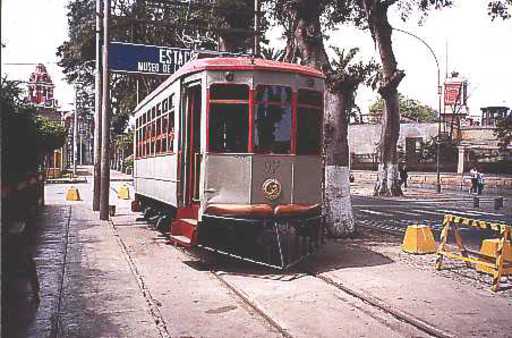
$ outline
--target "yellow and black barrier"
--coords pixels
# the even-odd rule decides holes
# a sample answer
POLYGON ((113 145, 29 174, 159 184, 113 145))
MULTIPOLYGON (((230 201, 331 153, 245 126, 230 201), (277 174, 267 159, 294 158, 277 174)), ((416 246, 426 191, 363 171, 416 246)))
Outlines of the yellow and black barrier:
POLYGON ((466 218, 449 214, 445 216, 443 221, 440 242, 437 252, 437 257, 435 265, 436 270, 440 270, 442 265, 443 257, 464 261, 468 267, 478 268, 477 270, 489 273, 493 276, 493 284, 491 288, 492 291, 498 291, 501 277, 504 276, 512 275, 512 261, 505 260, 506 248, 510 246, 511 230, 511 226, 506 224, 485 221, 466 218), (494 253, 490 254, 487 250, 482 250, 478 252, 465 248, 459 229, 462 226, 471 227, 483 230, 488 229, 500 233, 500 238, 495 240, 497 244, 494 248, 494 253), (449 251, 446 244, 450 230, 453 230, 458 251, 449 251))

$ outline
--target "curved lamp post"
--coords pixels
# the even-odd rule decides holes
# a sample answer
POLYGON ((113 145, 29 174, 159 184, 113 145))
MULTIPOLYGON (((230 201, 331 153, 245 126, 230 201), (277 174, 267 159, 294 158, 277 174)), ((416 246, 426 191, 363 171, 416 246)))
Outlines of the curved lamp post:
POLYGON ((436 180, 437 192, 440 193, 441 191, 440 176, 440 145, 441 123, 441 116, 442 94, 442 90, 440 76, 440 69, 438 60, 433 50, 428 43, 418 36, 409 32, 396 28, 392 29, 405 34, 406 34, 416 39, 426 46, 428 50, 429 50, 435 61, 437 69, 437 85, 438 105, 438 109, 439 113, 438 118, 438 133, 436 143, 436 166, 437 182, 436 180))

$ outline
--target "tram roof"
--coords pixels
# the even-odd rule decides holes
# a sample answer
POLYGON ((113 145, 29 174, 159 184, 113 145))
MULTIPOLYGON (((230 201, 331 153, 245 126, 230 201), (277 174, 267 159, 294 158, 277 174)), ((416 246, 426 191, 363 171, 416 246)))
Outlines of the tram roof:
POLYGON ((324 78, 323 73, 315 68, 295 64, 257 58, 243 57, 219 57, 215 58, 208 58, 198 59, 187 63, 171 76, 152 92, 148 95, 135 107, 135 113, 143 106, 179 78, 194 73, 200 72, 205 70, 218 71, 270 71, 287 73, 291 73, 320 78, 324 78))

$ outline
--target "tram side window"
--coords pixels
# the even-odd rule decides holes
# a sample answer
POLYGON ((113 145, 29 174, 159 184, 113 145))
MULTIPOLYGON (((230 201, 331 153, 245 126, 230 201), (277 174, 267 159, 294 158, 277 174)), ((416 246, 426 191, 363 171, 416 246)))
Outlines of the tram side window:
POLYGON ((156 133, 155 131, 156 137, 156 151, 155 149, 156 154, 158 154, 162 152, 162 143, 161 145, 162 132, 161 127, 162 129, 162 119, 163 118, 159 117, 156 122, 156 133))
POLYGON ((320 154, 321 135, 322 125, 323 97, 321 92, 309 90, 299 90, 298 93, 297 120, 297 154, 299 155, 320 154))
POLYGON ((167 139, 168 150, 169 152, 173 152, 174 150, 173 145, 174 147, 175 130, 174 123, 175 116, 174 109, 173 109, 169 111, 168 120, 167 139))
POLYGON ((249 98, 249 87, 245 85, 221 84, 217 84, 210 87, 210 104, 209 127, 210 133, 209 137, 210 151, 221 153, 246 153, 248 150, 249 108, 248 104, 249 98))
POLYGON ((156 135, 157 137, 156 131, 157 133, 156 124, 156 120, 153 120, 151 123, 151 154, 149 155, 155 155, 156 141, 156 135))
POLYGON ((167 140, 168 151, 173 153, 174 149, 175 127, 175 119, 174 94, 171 94, 168 98, 168 102, 169 110, 168 119, 167 140))
POLYGON ((256 107, 254 117, 254 124, 255 128, 254 137, 254 145, 256 153, 266 153, 287 154, 291 152, 292 109, 291 102, 292 93, 291 88, 282 86, 270 85, 258 85, 256 93, 256 107))

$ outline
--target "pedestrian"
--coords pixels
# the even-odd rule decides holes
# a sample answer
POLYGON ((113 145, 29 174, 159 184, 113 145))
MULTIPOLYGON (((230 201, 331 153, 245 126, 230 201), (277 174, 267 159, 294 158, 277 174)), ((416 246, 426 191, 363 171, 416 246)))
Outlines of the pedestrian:
POLYGON ((476 167, 474 166, 473 166, 470 171, 471 185, 470 193, 477 193, 477 189, 478 171, 476 167))
POLYGON ((400 177, 401 185, 403 184, 405 189, 406 187, 407 189, 407 183, 408 175, 407 168, 405 164, 402 164, 399 169, 399 173, 400 177))
POLYGON ((477 174, 477 194, 480 195, 481 195, 482 192, 484 187, 484 177, 483 173, 479 172, 477 174))

